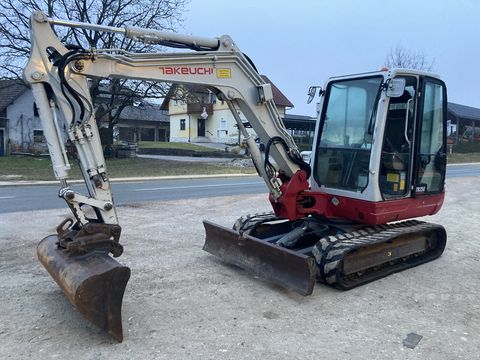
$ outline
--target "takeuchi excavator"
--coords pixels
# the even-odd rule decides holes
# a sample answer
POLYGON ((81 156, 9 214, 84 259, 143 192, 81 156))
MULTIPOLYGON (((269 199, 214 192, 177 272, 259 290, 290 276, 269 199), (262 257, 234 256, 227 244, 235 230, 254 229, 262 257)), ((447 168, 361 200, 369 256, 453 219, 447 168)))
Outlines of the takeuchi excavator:
POLYGON ((65 200, 74 215, 58 225, 57 233, 41 240, 37 249, 39 260, 63 290, 70 301, 86 318, 105 330, 117 340, 122 342, 121 304, 131 270, 114 259, 122 254, 123 248, 119 241, 121 231, 111 190, 88 84, 87 78, 122 78, 205 86, 229 106, 259 174, 266 183, 273 212, 243 216, 229 229, 204 220, 206 235, 204 250, 274 283, 304 295, 310 295, 316 280, 339 289, 348 289, 440 257, 445 247, 447 234, 442 226, 412 219, 437 213, 443 204, 446 163, 446 87, 438 76, 416 70, 394 69, 330 78, 324 87, 310 87, 310 99, 319 94, 320 110, 316 128, 310 163, 304 162, 273 101, 271 85, 264 82, 250 59, 242 53, 229 36, 205 38, 138 28, 118 28, 53 19, 38 11, 31 15, 31 56, 24 70, 24 78, 33 91, 47 142, 55 176, 60 182, 59 196, 65 200), (114 33, 132 40, 191 50, 166 53, 132 53, 117 49, 87 49, 63 44, 52 29, 55 25, 92 31, 114 33), (75 148, 88 193, 83 195, 69 187, 68 178, 70 163, 64 143, 64 132, 75 148), (249 135, 239 115, 241 110, 266 149, 262 155, 254 136, 249 135))

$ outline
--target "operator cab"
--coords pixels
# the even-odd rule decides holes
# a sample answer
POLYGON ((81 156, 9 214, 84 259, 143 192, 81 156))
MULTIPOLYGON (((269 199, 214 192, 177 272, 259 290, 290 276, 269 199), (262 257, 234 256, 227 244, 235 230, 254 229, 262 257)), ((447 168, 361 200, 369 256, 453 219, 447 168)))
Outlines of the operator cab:
POLYGON ((324 93, 311 163, 313 168, 312 189, 334 195, 374 202, 415 197, 443 193, 446 159, 445 151, 446 145, 445 127, 446 121, 446 89, 444 84, 437 76, 414 70, 398 69, 387 71, 333 78, 328 81, 324 93), (395 92, 389 90, 394 83, 397 88, 395 92))

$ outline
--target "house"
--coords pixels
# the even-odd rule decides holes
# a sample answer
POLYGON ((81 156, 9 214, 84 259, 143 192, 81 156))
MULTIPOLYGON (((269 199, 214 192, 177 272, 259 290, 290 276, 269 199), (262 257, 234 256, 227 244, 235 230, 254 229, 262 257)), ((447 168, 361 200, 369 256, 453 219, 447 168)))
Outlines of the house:
MULTIPOLYGON (((160 108, 163 110, 168 110, 170 117, 170 141, 175 142, 205 142, 228 143, 238 143, 239 132, 234 119, 226 103, 217 99, 214 93, 205 87, 197 85, 192 85, 188 86, 188 95, 184 96, 185 90, 181 85, 173 85, 163 102, 160 108)), ((286 97, 267 77, 262 75, 263 80, 272 85, 273 99, 281 116, 285 117, 285 110, 294 106, 286 97)), ((243 121, 248 122, 242 114, 240 114, 243 121)))
MULTIPOLYGON (((20 80, 12 79, 2 79, 0 83, 0 156, 15 152, 44 153, 48 151, 40 120, 33 95, 29 88, 20 80)), ((144 101, 139 104, 127 105, 121 113, 116 126, 118 138, 122 141, 129 142, 134 142, 142 140, 168 141, 170 125, 167 112, 159 110, 158 105, 149 104, 144 101)), ((64 131, 66 126, 61 126, 64 131)))
POLYGON ((10 152, 27 152, 34 153, 47 151, 47 147, 42 128, 32 93, 26 85, 22 81, 14 79, 0 80, 0 155, 6 154, 10 152))
MULTIPOLYGON (((121 87, 104 84, 91 85, 96 92, 95 101, 97 122, 101 128, 108 128, 111 121, 114 129, 113 138, 122 142, 135 143, 139 141, 168 141, 169 137, 169 121, 168 112, 159 109, 159 105, 152 103, 141 97, 140 93, 136 93, 128 87, 121 87)), ((101 133, 106 133, 102 138, 102 144, 113 140, 111 135, 101 129, 101 133)))
POLYGON ((310 116, 290 114, 288 112, 283 119, 284 124, 287 129, 294 139, 296 144, 301 151, 306 150, 311 150, 312 146, 316 123, 316 118, 310 116))
POLYGON ((450 144, 458 144, 459 142, 480 141, 480 109, 478 108, 467 106, 449 102, 448 104, 447 117, 447 134, 450 144))
POLYGON ((116 126, 118 130, 118 139, 124 142, 135 143, 139 141, 155 141, 168 142, 170 135, 170 122, 168 112, 163 110, 160 110, 157 105, 146 103, 142 103, 137 105, 130 105, 125 107, 122 111, 117 122, 116 126))

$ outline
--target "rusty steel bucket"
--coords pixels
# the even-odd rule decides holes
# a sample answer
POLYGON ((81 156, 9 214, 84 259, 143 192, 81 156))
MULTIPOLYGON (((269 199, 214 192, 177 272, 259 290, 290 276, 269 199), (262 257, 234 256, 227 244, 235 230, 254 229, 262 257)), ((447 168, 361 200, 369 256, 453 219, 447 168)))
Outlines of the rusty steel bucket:
POLYGON ((57 247, 58 235, 50 235, 40 241, 37 247, 37 255, 39 260, 63 291, 71 303, 75 307, 90 321, 104 330, 119 342, 123 341, 123 335, 121 315, 121 307, 125 289, 130 276, 130 269, 120 264, 104 251, 92 251, 82 255, 72 256, 57 247))

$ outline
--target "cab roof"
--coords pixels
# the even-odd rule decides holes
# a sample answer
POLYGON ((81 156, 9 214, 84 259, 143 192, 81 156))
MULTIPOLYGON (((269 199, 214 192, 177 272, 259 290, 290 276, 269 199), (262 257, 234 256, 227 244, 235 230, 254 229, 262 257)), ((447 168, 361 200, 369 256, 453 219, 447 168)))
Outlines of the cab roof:
POLYGON ((377 75, 386 78, 391 78, 400 75, 426 76, 435 78, 440 79, 442 78, 437 74, 415 69, 399 68, 393 68, 391 69, 384 69, 377 71, 361 73, 329 77, 328 82, 335 80, 356 78, 368 77, 377 75))

